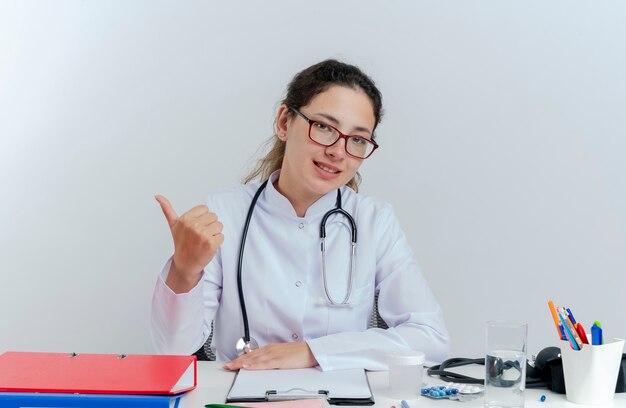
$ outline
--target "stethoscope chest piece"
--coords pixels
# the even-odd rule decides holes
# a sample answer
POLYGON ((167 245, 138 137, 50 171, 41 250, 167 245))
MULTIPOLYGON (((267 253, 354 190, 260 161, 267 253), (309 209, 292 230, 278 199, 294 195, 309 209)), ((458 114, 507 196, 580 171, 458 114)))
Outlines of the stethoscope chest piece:
POLYGON ((257 341, 253 338, 250 338, 250 341, 244 341, 246 340, 242 337, 237 341, 236 348, 237 355, 241 355, 246 354, 254 350, 259 348, 257 341))

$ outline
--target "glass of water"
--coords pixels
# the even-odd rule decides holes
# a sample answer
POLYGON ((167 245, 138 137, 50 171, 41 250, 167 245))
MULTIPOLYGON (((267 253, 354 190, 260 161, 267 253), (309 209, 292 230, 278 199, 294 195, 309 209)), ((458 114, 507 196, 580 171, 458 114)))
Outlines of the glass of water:
POLYGON ((488 321, 486 335, 487 342, 485 364, 486 369, 485 378, 485 408, 519 408, 524 407, 524 396, 526 372, 527 328, 527 323, 508 321, 488 321))

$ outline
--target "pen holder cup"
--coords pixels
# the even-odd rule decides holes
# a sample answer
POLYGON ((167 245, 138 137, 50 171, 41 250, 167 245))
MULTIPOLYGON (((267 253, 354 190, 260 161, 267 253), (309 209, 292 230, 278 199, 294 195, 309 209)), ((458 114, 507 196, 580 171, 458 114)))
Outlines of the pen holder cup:
POLYGON ((601 345, 594 345, 584 344, 581 350, 573 350, 568 341, 562 341, 560 345, 567 400, 573 403, 591 405, 601 405, 611 403, 614 397, 624 344, 624 339, 613 339, 601 345))

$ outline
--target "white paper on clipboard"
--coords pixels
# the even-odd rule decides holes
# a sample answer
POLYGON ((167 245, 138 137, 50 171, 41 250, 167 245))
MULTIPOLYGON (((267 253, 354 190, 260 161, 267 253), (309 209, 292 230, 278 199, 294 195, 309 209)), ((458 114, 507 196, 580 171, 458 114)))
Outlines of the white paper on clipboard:
POLYGON ((239 370, 227 397, 227 402, 246 401, 268 401, 268 395, 275 395, 277 400, 283 399, 318 398, 323 397, 329 400, 373 400, 371 390, 364 369, 359 369, 324 371, 318 368, 305 368, 301 369, 275 370, 239 370))

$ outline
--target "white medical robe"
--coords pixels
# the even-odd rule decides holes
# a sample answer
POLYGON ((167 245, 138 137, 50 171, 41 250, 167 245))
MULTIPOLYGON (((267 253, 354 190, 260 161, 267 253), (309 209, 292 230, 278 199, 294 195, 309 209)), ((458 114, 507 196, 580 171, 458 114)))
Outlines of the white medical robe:
MULTIPOLYGON (((441 362, 447 355, 449 340, 441 309, 423 276, 390 205, 372 197, 357 193, 345 186, 341 187, 342 206, 357 222, 356 270, 348 307, 329 306, 324 290, 320 244, 320 222, 325 213, 336 206, 337 190, 333 190, 314 203, 302 218, 297 216, 290 202, 276 190, 272 183, 279 174, 275 172, 258 200, 249 227, 244 256, 242 279, 251 335, 261 347, 269 343, 299 341, 306 341, 322 369, 329 370, 361 367, 374 370, 387 368, 385 356, 389 350, 410 349, 425 352, 427 363, 441 362), (379 291, 379 313, 390 329, 367 328, 371 316, 375 291, 379 291)), ((202 346, 210 334, 211 321, 214 321, 213 345, 218 360, 228 361, 236 357, 235 344, 243 335, 243 325, 237 287, 237 269, 242 232, 250 203, 261 183, 257 182, 216 192, 208 197, 207 205, 223 224, 225 241, 205 270, 199 284, 187 293, 176 294, 165 284, 171 260, 165 266, 158 278, 153 298, 151 322, 153 343, 157 352, 171 354, 192 354, 202 346)), ((350 231, 348 219, 334 214, 327 222, 326 260, 328 286, 333 300, 342 301, 347 291, 350 265, 350 231)))

